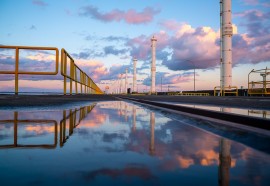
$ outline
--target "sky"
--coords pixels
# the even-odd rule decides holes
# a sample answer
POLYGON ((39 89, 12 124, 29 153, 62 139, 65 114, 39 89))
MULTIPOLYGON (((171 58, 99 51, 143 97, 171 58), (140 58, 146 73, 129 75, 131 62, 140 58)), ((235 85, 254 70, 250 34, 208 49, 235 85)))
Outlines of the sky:
MULTIPOLYGON (((167 1, 157 0, 139 1, 131 0, 127 1, 113 0, 108 1, 100 0, 0 0, 0 45, 25 46, 42 46, 55 47, 60 50, 64 48, 72 57, 77 65, 87 73, 102 90, 109 87, 108 92, 115 92, 119 85, 120 73, 125 77, 125 69, 128 68, 128 87, 132 87, 133 67, 133 58, 137 58, 137 76, 138 92, 144 92, 149 91, 150 79, 151 49, 151 38, 153 34, 157 39, 156 55, 157 59, 156 91, 178 91, 193 90, 194 84, 194 67, 196 90, 212 90, 215 86, 219 86, 220 75, 219 56, 219 45, 220 13, 219 0, 206 0, 202 1, 194 0, 185 1, 181 0, 173 0, 167 1)), ((232 0, 233 46, 233 56, 232 85, 247 88, 248 74, 252 69, 263 69, 270 66, 270 2, 266 0, 232 0)), ((20 71, 54 71, 54 65, 55 53, 51 51, 43 51, 21 50, 20 55, 20 71)), ((62 75, 52 76, 34 76, 20 75, 19 91, 63 91, 63 79, 62 75)), ((14 50, 0 50, 0 71, 14 69, 14 50)), ((14 91, 14 76, 6 75, 0 75, 0 91, 14 91)))

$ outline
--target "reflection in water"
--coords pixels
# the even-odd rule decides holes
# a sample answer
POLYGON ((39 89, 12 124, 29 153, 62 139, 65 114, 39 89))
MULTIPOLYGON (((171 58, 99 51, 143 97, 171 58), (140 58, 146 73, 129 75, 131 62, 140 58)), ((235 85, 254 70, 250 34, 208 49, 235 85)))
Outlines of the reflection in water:
MULTIPOLYGON (((270 178, 270 158, 268 152, 260 152, 233 140, 229 140, 224 136, 218 136, 191 126, 195 122, 204 125, 204 121, 179 115, 178 121, 164 116, 164 114, 155 110, 149 110, 144 107, 125 102, 116 101, 114 102, 102 102, 85 107, 53 111, 20 112, 0 112, 0 158, 0 179, 2 185, 39 185, 142 185, 166 185, 170 182, 179 185, 268 185, 270 178), (34 145, 42 148, 12 148, 16 147, 26 147, 21 144, 34 145), (57 138, 59 134, 59 145, 57 149, 57 138), (42 150, 48 146, 51 150, 42 150)), ((259 142, 269 144, 269 138, 262 138, 266 141, 262 141, 258 138, 252 138, 254 144, 259 142)), ((247 135, 243 132, 228 130, 233 135, 247 135)), ((250 136, 246 136, 248 142, 250 136)))
POLYGON ((256 116, 260 117, 261 115, 261 117, 266 119, 270 118, 270 111, 262 110, 248 110, 248 115, 251 116, 256 116))
MULTIPOLYGON (((56 120, 43 120, 45 119, 39 120, 23 119, 18 119, 18 113, 16 110, 14 113, 14 119, 12 120, 0 120, 0 124, 14 123, 13 124, 13 136, 14 140, 13 144, 6 144, 4 145, 0 144, 0 148, 13 148, 17 147, 34 148, 38 147, 41 148, 55 148, 57 145, 57 135, 58 137, 57 128, 58 128, 56 120), (38 136, 41 135, 45 132, 52 133, 54 133, 54 144, 27 144, 29 145, 22 144, 18 144, 18 125, 26 125, 26 127, 24 127, 26 131, 35 132, 34 136, 38 136), (53 125, 53 131, 51 128, 52 123, 53 125), (43 126, 46 125, 48 126, 43 126)), ((76 128, 85 117, 91 112, 95 105, 94 103, 94 105, 78 108, 80 109, 73 109, 75 110, 70 109, 68 116, 66 110, 63 110, 63 118, 60 122, 60 146, 62 147, 66 141, 73 133, 74 128, 76 128), (66 133, 67 127, 68 129, 68 136, 66 133)), ((23 135, 24 138, 28 138, 33 136, 26 135, 23 135)))
POLYGON ((150 114, 150 124, 151 132, 150 145, 149 149, 150 153, 150 155, 154 155, 155 153, 155 114, 156 113, 152 112, 150 114))
POLYGON ((95 106, 95 103, 94 105, 83 107, 82 107, 79 109, 75 109, 74 111, 70 109, 69 111, 69 115, 67 115, 67 111, 65 110, 63 110, 63 118, 60 122, 60 146, 62 147, 66 141, 73 133, 74 128, 76 128, 80 123, 92 110, 95 106), (67 126, 65 126, 69 123, 69 133, 70 134, 66 135, 66 130, 67 126), (76 115, 80 114, 79 115, 79 116, 76 115))
POLYGON ((190 107, 203 109, 210 110, 218 111, 223 112, 233 113, 243 115, 268 119, 270 119, 270 111, 268 110, 255 110, 239 108, 229 108, 225 107, 211 106, 201 105, 183 104, 175 104, 178 105, 190 107))
POLYGON ((135 105, 132 106, 133 112, 133 122, 132 131, 135 132, 136 130, 136 109, 135 105))
MULTIPOLYGON (((57 122, 54 120, 24 120, 18 119, 18 112, 14 112, 14 119, 10 120, 0 120, 0 125, 2 124, 13 123, 13 144, 6 144, 4 145, 0 144, 0 148, 14 148, 18 147, 23 148, 21 147, 28 148, 34 148, 38 147, 43 148, 55 148, 57 144, 57 122), (54 126, 54 144, 22 144, 18 143, 18 125, 27 125, 26 130, 32 130, 38 128, 34 126, 47 125, 49 124, 54 126)), ((45 130, 49 128, 38 127, 45 130)))
POLYGON ((231 145, 229 140, 222 138, 220 141, 220 148, 219 161, 220 159, 219 166, 219 185, 222 186, 227 186, 229 185, 230 171, 231 164, 230 147, 231 145))

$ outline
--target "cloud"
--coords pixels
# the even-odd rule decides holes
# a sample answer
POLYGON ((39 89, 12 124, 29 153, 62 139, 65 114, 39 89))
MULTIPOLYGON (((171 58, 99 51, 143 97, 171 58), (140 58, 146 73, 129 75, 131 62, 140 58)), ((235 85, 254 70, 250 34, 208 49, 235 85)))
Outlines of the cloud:
POLYGON ((34 25, 30 25, 32 26, 28 29, 32 30, 36 30, 36 26, 34 25))
POLYGON ((242 0, 242 2, 246 5, 258 6, 258 5, 266 7, 270 7, 270 4, 268 0, 259 0, 261 1, 257 0, 242 0))
POLYGON ((160 10, 149 7, 144 8, 143 11, 139 12, 133 9, 130 9, 126 11, 123 11, 116 9, 109 12, 105 13, 100 12, 96 7, 90 5, 90 6, 81 7, 79 11, 79 15, 82 16, 89 17, 105 22, 110 22, 114 21, 118 22, 123 21, 127 23, 128 24, 144 24, 152 22, 156 14, 160 13, 160 10))
POLYGON ((98 57, 103 57, 104 55, 104 53, 102 52, 97 52, 97 50, 88 49, 84 49, 82 52, 76 53, 72 53, 72 57, 74 57, 76 59, 88 59, 98 57))
MULTIPOLYGON (((213 28, 204 26, 195 28, 187 23, 179 23, 173 20, 160 22, 160 25, 164 30, 154 34, 157 39, 157 51, 156 49, 157 65, 160 63, 173 71, 197 69, 213 69, 219 66, 220 46, 219 48, 220 35, 219 30, 214 30, 213 28)), ((245 12, 237 13, 237 16, 241 16, 243 21, 240 26, 246 27, 247 32, 241 34, 237 32, 238 29, 236 25, 233 25, 234 34, 232 38, 233 48, 233 65, 247 63, 251 63, 255 64, 260 62, 269 61, 270 55, 269 49, 270 47, 270 26, 268 21, 270 18, 270 12, 252 11, 247 11, 245 12)), ((132 57, 136 57, 140 60, 145 61, 140 70, 148 68, 151 60, 151 43, 150 41, 151 35, 142 35, 131 39, 126 42, 125 45, 130 48, 130 53, 132 57)), ((148 84, 145 79, 145 84, 148 84)))
POLYGON ((258 5, 259 4, 259 0, 243 0, 241 1, 247 5, 258 5))
POLYGON ((259 21, 268 20, 270 19, 270 12, 263 12, 259 10, 249 10, 242 12, 238 12, 234 14, 234 16, 239 17, 241 17, 245 19, 250 22, 254 22, 255 20, 255 22, 259 21))
MULTIPOLYGON (((120 75, 121 73, 125 75, 124 72, 125 74, 125 70, 126 68, 130 69, 131 67, 131 65, 113 65, 108 71, 108 73, 104 76, 101 77, 100 80, 116 80, 120 78, 120 75)), ((123 77, 124 79, 124 76, 123 77)))
POLYGON ((251 11, 246 11, 235 14, 241 17, 241 26, 246 28, 247 32, 243 34, 237 34, 233 36, 233 56, 234 64, 245 63, 249 63, 256 64, 262 62, 269 61, 270 57, 270 26, 269 22, 270 16, 270 12, 265 12, 258 10, 249 10, 251 11))
POLYGON ((48 4, 41 0, 32 0, 32 4, 36 5, 37 6, 45 7, 49 5, 48 4))
POLYGON ((107 36, 109 37, 104 37, 101 39, 107 41, 111 42, 115 41, 118 42, 122 41, 126 41, 130 38, 127 37, 117 36, 107 36))
POLYGON ((68 9, 63 10, 65 11, 65 12, 68 16, 72 16, 72 12, 68 9))
MULTIPOLYGON (((161 85, 161 76, 162 78, 162 85, 170 85, 180 83, 188 82, 193 81, 194 75, 194 73, 192 72, 185 72, 177 74, 173 74, 171 75, 168 73, 157 72, 156 77, 156 84, 157 86, 161 85)), ((150 86, 151 84, 151 77, 149 76, 150 77, 145 78, 142 83, 144 85, 150 86)), ((196 76, 198 75, 196 74, 195 74, 196 76)))
POLYGON ((115 49, 115 47, 111 46, 106 46, 105 48, 104 46, 104 51, 105 55, 110 55, 108 54, 117 55, 126 54, 128 51, 128 49, 115 49))

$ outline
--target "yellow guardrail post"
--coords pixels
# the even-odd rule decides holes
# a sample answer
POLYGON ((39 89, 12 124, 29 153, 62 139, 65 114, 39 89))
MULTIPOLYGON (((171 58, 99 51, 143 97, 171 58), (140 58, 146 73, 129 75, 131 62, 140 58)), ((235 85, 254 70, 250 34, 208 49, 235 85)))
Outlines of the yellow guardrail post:
MULTIPOLYGON (((14 71, 4 71, 0 69, 0 74, 14 74, 15 78, 15 94, 19 94, 19 76, 20 74, 31 75, 56 75, 58 74, 59 56, 59 51, 57 48, 53 47, 41 47, 19 46, 4 46, 0 45, 0 48, 7 49, 14 49, 15 51, 15 66, 14 71), (19 68, 20 58, 19 53, 20 55, 20 49, 31 50, 51 50, 55 51, 55 71, 50 72, 38 71, 20 71, 19 68)), ((74 94, 73 93, 73 81, 75 82, 75 86, 76 94, 78 93, 78 82, 81 86, 81 93, 94 93, 101 94, 103 93, 97 85, 93 82, 91 78, 76 65, 74 59, 64 50, 66 49, 61 49, 61 75, 63 76, 64 80, 63 91, 65 96, 67 93, 67 79, 71 80, 70 81, 70 95, 74 94), (68 64, 68 59, 69 57, 70 67, 70 73, 68 76, 67 72, 68 64), (78 81, 78 73, 80 73, 80 78, 78 81), (83 91, 83 87, 84 85, 84 89, 83 91)))
POLYGON ((16 47, 16 51, 15 58, 16 58, 15 63, 15 93, 17 96, 18 92, 18 88, 19 84, 18 86, 19 77, 18 72, 19 74, 19 49, 20 48, 16 47))
POLYGON ((78 94, 77 81, 78 81, 77 78, 77 70, 76 67, 74 73, 75 71, 75 86, 76 94, 78 94))
POLYGON ((51 47, 43 47, 25 46, 8 46, 0 45, 0 48, 5 49, 15 49, 15 66, 14 71, 4 71, 0 70, 0 74, 14 74, 15 78, 15 94, 17 95, 19 92, 19 76, 20 74, 31 75, 57 75, 58 71, 59 57, 59 52, 57 48, 51 47), (51 72, 34 71, 20 71, 19 68, 19 62, 20 56, 19 58, 20 49, 31 50, 54 50, 56 54, 55 63, 55 71, 51 72))

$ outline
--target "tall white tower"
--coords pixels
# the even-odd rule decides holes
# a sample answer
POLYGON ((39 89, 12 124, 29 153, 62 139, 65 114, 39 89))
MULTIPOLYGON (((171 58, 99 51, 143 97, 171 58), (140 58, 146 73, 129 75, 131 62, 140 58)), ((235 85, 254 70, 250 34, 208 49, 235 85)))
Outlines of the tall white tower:
POLYGON ((220 28, 221 32, 219 33, 221 34, 220 39, 221 39, 220 44, 220 49, 221 57, 220 62, 221 60, 220 73, 220 86, 223 91, 226 87, 231 87, 232 85, 232 39, 233 31, 231 17, 231 0, 220 0, 220 28))
POLYGON ((125 91, 124 91, 127 95, 128 80, 127 82, 128 69, 126 68, 125 81, 125 91))
POLYGON ((135 57, 133 60, 133 67, 134 71, 133 78, 133 92, 136 92, 137 91, 137 87, 136 72, 136 68, 137 60, 135 57))
POLYGON ((120 79, 120 94, 122 94, 122 78, 123 74, 121 72, 120 79))
POLYGON ((157 40, 154 35, 151 39, 152 55, 151 71, 151 94, 157 93, 156 92, 155 84, 156 72, 156 44, 157 40))

